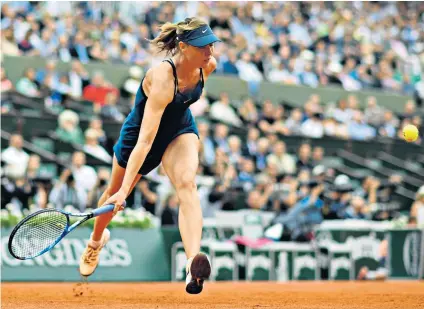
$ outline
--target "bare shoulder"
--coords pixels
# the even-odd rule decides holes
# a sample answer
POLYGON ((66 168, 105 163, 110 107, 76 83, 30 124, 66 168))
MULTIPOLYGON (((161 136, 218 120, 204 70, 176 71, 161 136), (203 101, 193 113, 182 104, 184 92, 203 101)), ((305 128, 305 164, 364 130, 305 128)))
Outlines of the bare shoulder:
POLYGON ((148 70, 146 74, 146 78, 148 83, 149 92, 148 97, 160 102, 167 103, 171 102, 173 98, 174 94, 174 90, 175 84, 173 72, 172 68, 167 62, 163 62, 158 65, 148 70))
POLYGON ((217 65, 217 59, 216 61, 215 57, 211 57, 211 58, 207 64, 204 68, 204 72, 206 76, 206 77, 210 75, 216 69, 217 65))

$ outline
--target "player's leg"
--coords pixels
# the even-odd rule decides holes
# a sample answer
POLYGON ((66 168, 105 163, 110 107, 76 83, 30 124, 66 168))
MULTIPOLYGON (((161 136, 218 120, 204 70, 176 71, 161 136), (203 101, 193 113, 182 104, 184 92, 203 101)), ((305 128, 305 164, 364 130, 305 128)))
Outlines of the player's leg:
POLYGON ((198 137, 194 134, 183 134, 174 139, 168 146, 163 156, 162 161, 163 166, 175 189, 180 203, 179 214, 179 226, 182 239, 184 243, 184 247, 188 258, 192 257, 200 251, 200 245, 202 229, 202 214, 195 180, 198 164, 198 137))
MULTIPOLYGON (((110 183, 105 191, 102 195, 98 202, 98 207, 101 207, 108 198, 117 192, 118 192, 122 184, 125 173, 125 168, 120 167, 119 165, 115 156, 114 155, 113 161, 111 177, 110 183)), ((98 241, 101 239, 103 231, 107 226, 113 217, 113 213, 108 213, 101 216, 96 217, 94 227, 93 234, 91 239, 94 241, 98 241)), ((134 180, 130 189, 129 194, 131 193, 134 187, 142 176, 138 174, 134 180)))
POLYGON ((170 143, 162 158, 163 166, 175 189, 179 200, 179 227, 185 250, 188 259, 187 292, 194 294, 200 293, 203 287, 203 280, 207 279, 210 275, 210 265, 205 255, 199 254, 203 223, 202 212, 196 186, 195 180, 199 159, 198 160, 199 144, 198 137, 192 133, 187 133, 179 136, 170 143))
MULTIPOLYGON (((80 260, 80 273, 85 276, 91 275, 95 270, 98 264, 100 251, 107 243, 110 237, 110 233, 106 228, 112 219, 113 217, 113 213, 109 213, 96 217, 95 220, 94 229, 86 248, 83 253, 80 260)), ((102 195, 98 202, 98 207, 102 206, 109 197, 118 191, 122 183, 125 173, 125 169, 119 166, 116 158, 114 155, 112 168, 111 179, 106 190, 102 195)), ((132 185, 130 192, 131 192, 142 175, 137 175, 132 185)))

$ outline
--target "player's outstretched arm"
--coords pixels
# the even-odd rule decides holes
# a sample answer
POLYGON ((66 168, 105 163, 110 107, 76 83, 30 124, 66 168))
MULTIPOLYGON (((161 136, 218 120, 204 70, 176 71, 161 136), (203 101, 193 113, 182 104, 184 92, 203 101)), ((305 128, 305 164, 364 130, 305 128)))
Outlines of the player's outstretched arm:
POLYGON ((129 158, 124 177, 123 182, 119 191, 108 199, 105 204, 114 203, 116 206, 115 210, 121 207, 128 195, 132 184, 145 159, 151 148, 157 133, 163 113, 167 105, 173 100, 174 92, 174 79, 171 68, 164 63, 149 72, 150 88, 145 108, 139 135, 137 143, 129 158))

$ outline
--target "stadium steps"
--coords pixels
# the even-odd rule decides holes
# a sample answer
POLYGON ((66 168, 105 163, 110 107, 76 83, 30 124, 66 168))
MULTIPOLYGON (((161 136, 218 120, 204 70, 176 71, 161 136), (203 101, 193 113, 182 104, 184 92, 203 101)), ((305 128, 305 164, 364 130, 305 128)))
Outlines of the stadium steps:
POLYGON ((31 143, 40 148, 44 149, 53 153, 55 153, 55 146, 54 141, 49 138, 43 137, 34 137, 31 139, 31 143))
POLYGON ((399 174, 403 176, 403 181, 402 186, 411 191, 416 192, 423 183, 421 180, 416 178, 409 175, 403 170, 393 170, 382 166, 378 167, 380 163, 376 164, 376 159, 368 160, 356 154, 354 154, 345 150, 340 150, 338 155, 342 158, 345 165, 352 168, 359 168, 361 169, 366 168, 371 170, 375 176, 382 178, 387 178, 394 174, 399 174), (375 163, 369 163, 374 162, 375 163))
POLYGON ((423 169, 424 167, 424 155, 419 155, 421 156, 418 156, 416 160, 418 163, 419 164, 420 164, 423 169))
POLYGON ((382 163, 382 166, 385 167, 393 169, 399 169, 403 170, 409 174, 411 176, 421 180, 424 184, 424 169, 418 167, 414 167, 408 164, 403 160, 391 155, 387 153, 386 153, 381 152, 378 156, 382 163))
MULTIPOLYGON (((27 139, 29 139, 33 136, 45 136, 50 131, 55 131, 58 126, 58 119, 57 115, 45 115, 41 118, 38 116, 22 116, 14 114, 5 114, 1 116, 2 124, 2 128, 4 128, 10 132, 19 132, 27 139)), ((119 135, 122 124, 108 120, 103 120, 103 130, 107 133, 110 138, 117 139, 119 135)), ((79 115, 80 119, 80 128, 84 131, 88 128, 91 117, 87 117, 86 115, 79 115)))
POLYGON ((321 164, 328 168, 336 168, 342 166, 343 166, 343 159, 336 156, 328 156, 324 157, 320 164, 321 164))
MULTIPOLYGON (((46 134, 55 146, 56 152, 61 154, 61 158, 66 158, 74 152, 76 151, 80 151, 84 152, 82 146, 78 144, 63 141, 63 140, 59 139, 55 133, 55 132, 51 131, 46 134), (65 154, 67 155, 62 155, 65 154)), ((85 152, 86 156, 86 163, 91 166, 96 167, 103 166, 107 166, 111 164, 95 157, 85 152)), ((69 158, 67 162, 71 162, 69 158)))
MULTIPOLYGON (((32 154, 32 153, 36 154, 40 156, 42 162, 46 162, 56 164, 61 166, 64 167, 67 163, 66 161, 62 161, 53 153, 49 151, 39 147, 30 142, 29 142, 24 139, 23 145, 23 149, 29 153, 32 154)), ((12 134, 4 130, 1 130, 1 137, 2 145, 8 145, 9 143, 10 138, 12 134)))

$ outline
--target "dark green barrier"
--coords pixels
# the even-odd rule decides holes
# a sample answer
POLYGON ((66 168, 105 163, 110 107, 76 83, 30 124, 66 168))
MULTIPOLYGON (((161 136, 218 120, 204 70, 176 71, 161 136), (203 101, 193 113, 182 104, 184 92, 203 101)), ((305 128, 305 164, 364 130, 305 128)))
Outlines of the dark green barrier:
POLYGON ((387 264, 390 274, 390 278, 405 279, 413 279, 424 278, 424 230, 412 229, 406 230, 392 230, 388 231, 388 241, 389 259, 387 260, 387 264))
MULTIPOLYGON (((100 265, 96 272, 90 277, 89 281, 165 281, 170 280, 170 264, 166 258, 167 251, 162 240, 162 236, 159 229, 150 229, 146 230, 114 228, 111 232, 112 236, 107 246, 102 250, 100 258, 100 265)), ((78 228, 61 241, 53 250, 33 260, 22 261, 12 258, 9 254, 7 247, 9 230, 2 229, 2 258, 2 281, 79 281, 80 277, 78 270, 79 260, 91 232, 89 228, 78 228)))
POLYGON ((336 103, 338 99, 346 97, 351 94, 355 95, 358 99, 361 107, 366 107, 366 98, 370 96, 376 97, 378 104, 397 112, 403 112, 404 104, 412 97, 400 95, 393 93, 386 93, 375 91, 360 91, 350 92, 338 87, 321 87, 313 88, 305 86, 291 85, 284 85, 267 82, 263 82, 261 85, 259 95, 263 99, 268 99, 275 103, 286 102, 293 106, 302 107, 312 94, 319 94, 323 103, 333 102, 336 103))
POLYGON ((318 228, 316 232, 318 242, 322 248, 333 242, 340 244, 348 244, 352 251, 352 258, 354 261, 354 278, 357 275, 361 267, 366 266, 373 271, 377 268, 379 260, 379 246, 385 235, 385 230, 372 228, 370 222, 370 228, 356 228, 352 226, 328 228, 322 227, 318 228))
MULTIPOLYGON (((24 72, 27 68, 41 69, 45 67, 47 59, 36 57, 21 57, 5 56, 4 58, 3 65, 6 71, 8 78, 15 84, 23 76, 24 72)), ((101 71, 106 76, 107 80, 116 85, 121 86, 129 75, 129 66, 125 65, 90 62, 90 63, 83 65, 90 74, 96 71, 101 71)), ((57 72, 68 72, 72 64, 69 63, 57 62, 57 72)))
MULTIPOLYGON (((350 94, 353 94, 358 97, 361 107, 366 105, 365 99, 369 96, 375 96, 379 104, 396 112, 402 112, 406 101, 412 97, 399 95, 391 93, 361 91, 359 92, 349 92, 341 88, 331 87, 323 87, 313 88, 304 86, 290 85, 284 85, 267 82, 263 82, 260 87, 259 98, 262 100, 269 99, 275 103, 286 102, 293 106, 303 106, 307 99, 313 94, 319 94, 323 102, 333 102, 350 94)), ((236 77, 225 76, 214 74, 207 81, 206 86, 208 93, 215 97, 219 97, 220 93, 227 92, 231 99, 241 99, 248 95, 248 88, 245 82, 236 77)), ((12 82, 16 83, 23 74, 26 68, 31 67, 38 69, 45 67, 46 59, 35 57, 20 57, 4 56, 4 65, 7 75, 12 82)), ((128 71, 130 66, 125 65, 90 62, 84 66, 91 75, 94 71, 102 71, 110 82, 120 87, 129 76, 128 71)), ((69 69, 70 64, 62 63, 58 62, 58 70, 64 72, 69 69)))

